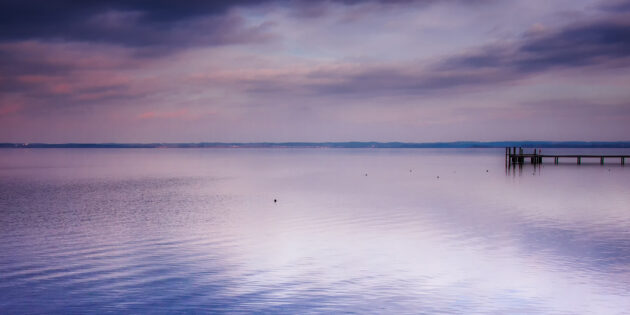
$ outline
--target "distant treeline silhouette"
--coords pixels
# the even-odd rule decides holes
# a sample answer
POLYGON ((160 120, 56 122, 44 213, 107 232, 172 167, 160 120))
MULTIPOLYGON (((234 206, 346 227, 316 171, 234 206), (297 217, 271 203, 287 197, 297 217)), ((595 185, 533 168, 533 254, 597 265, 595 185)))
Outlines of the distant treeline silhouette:
POLYGON ((630 148, 630 141, 612 142, 605 142, 597 141, 593 142, 577 141, 509 141, 489 142, 459 141, 457 142, 428 142, 424 143, 402 142, 253 142, 247 143, 211 142, 189 143, 59 143, 55 144, 47 143, 0 143, 0 148, 499 148, 512 147, 535 148, 630 148))

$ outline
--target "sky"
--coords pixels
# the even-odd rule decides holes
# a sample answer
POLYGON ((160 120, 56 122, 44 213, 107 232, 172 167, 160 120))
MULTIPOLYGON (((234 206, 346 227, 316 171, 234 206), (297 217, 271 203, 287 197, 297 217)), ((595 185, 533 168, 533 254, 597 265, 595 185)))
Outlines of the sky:
POLYGON ((0 142, 169 142, 400 141, 409 142, 531 140, 630 141, 630 1, 626 0, 333 0, 201 1, 135 0, 95 1, 0 0, 0 142))

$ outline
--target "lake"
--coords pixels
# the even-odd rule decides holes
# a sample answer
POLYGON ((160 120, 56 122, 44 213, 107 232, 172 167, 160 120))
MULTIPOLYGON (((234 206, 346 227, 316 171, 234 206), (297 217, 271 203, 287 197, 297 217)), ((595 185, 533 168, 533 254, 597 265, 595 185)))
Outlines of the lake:
MULTIPOLYGON (((601 166, 597 158, 577 166, 572 160, 505 169, 504 149, 275 149, 0 149, 0 313, 239 313, 363 313, 628 314, 630 307, 630 168, 612 160, 601 166)), ((596 149, 597 153, 630 154, 629 149, 596 149)), ((543 149, 543 153, 590 151, 573 149, 543 149)))

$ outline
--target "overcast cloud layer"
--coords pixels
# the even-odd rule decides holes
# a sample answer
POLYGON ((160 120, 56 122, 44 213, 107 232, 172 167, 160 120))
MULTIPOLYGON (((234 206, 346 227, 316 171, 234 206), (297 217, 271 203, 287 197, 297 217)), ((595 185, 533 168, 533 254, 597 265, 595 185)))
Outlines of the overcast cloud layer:
POLYGON ((0 142, 186 142, 209 141, 444 141, 467 140, 630 140, 630 1, 609 0, 507 1, 486 0, 312 1, 271 0, 267 1, 4 1, 0 1, 0 142))

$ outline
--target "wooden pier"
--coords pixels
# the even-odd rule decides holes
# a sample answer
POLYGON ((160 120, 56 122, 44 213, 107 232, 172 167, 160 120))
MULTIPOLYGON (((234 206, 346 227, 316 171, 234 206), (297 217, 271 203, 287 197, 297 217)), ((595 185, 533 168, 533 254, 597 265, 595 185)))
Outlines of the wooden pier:
POLYGON ((549 160, 553 158, 554 164, 559 164, 560 159, 570 159, 576 161, 577 165, 582 164, 582 159, 599 159, 600 164, 604 164, 606 160, 610 161, 611 159, 619 161, 621 165, 625 165, 625 159, 630 157, 630 155, 600 155, 578 154, 555 154, 549 155, 537 153, 537 149, 527 149, 529 150, 533 150, 533 153, 524 153, 524 148, 506 147, 505 155, 506 165, 524 164, 526 160, 533 164, 542 164, 544 160, 549 160))

